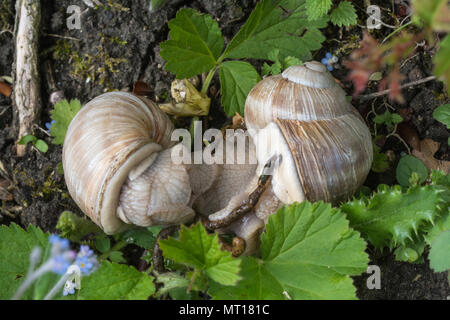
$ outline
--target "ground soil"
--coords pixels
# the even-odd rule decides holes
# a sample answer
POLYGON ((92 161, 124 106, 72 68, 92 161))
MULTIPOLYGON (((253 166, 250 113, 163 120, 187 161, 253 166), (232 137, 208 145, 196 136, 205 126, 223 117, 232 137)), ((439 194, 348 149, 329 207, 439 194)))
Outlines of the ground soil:
MULTIPOLYGON (((101 1, 120 5, 90 10, 82 1, 66 0, 55 1, 42 0, 43 7, 40 46, 40 62, 49 61, 54 74, 56 86, 63 91, 68 99, 78 98, 83 103, 108 90, 131 90, 133 82, 140 80, 147 82, 154 90, 155 99, 164 99, 168 94, 173 75, 163 70, 164 62, 159 53, 159 43, 168 38, 167 21, 174 17, 178 9, 185 6, 210 14, 218 21, 228 42, 245 21, 257 0, 197 0, 189 1, 171 0, 158 11, 148 12, 149 0, 119 0, 101 1), (77 3, 83 10, 81 30, 68 30, 66 26, 66 7, 77 3), (102 71, 106 64, 113 66, 102 71)), ((0 160, 12 183, 13 201, 1 201, 0 224, 15 222, 25 226, 33 223, 46 231, 54 232, 58 217, 65 209, 82 214, 67 193, 63 176, 56 170, 61 160, 61 147, 53 144, 44 130, 36 129, 34 134, 47 142, 50 148, 46 155, 31 149, 25 158, 16 158, 14 148, 16 134, 11 99, 0 96, 0 160)), ((414 264, 396 262, 391 254, 369 250, 371 263, 381 267, 382 285, 381 290, 369 290, 366 285, 367 273, 355 279, 359 299, 450 299, 450 289, 446 273, 435 273, 429 268, 428 263, 414 264)), ((445 127, 432 118, 434 108, 448 101, 440 82, 433 81, 404 90, 406 105, 391 104, 396 111, 412 107, 411 124, 418 134, 420 139, 429 138, 442 143, 435 158, 450 160, 447 142, 449 134, 445 127)), ((319 60, 328 52, 335 52, 347 45, 348 49, 342 50, 342 60, 352 51, 350 38, 355 37, 361 39, 361 29, 345 30, 330 28, 323 31, 328 38, 323 47, 314 57, 319 60)), ((425 46, 417 48, 415 56, 404 63, 401 71, 406 77, 405 82, 423 78, 431 74, 431 62, 432 50, 425 46)), ((0 35, 0 76, 11 75, 14 56, 12 34, 5 32, 0 35)), ((43 128, 50 119, 51 105, 49 101, 50 90, 43 66, 41 72, 43 107, 37 126, 43 128)), ((224 115, 219 99, 213 99, 211 113, 205 121, 209 126, 222 127, 232 121, 224 115)), ((382 150, 392 153, 392 168, 406 149, 402 143, 393 137, 383 143, 382 150)), ((366 185, 372 188, 381 183, 396 184, 394 169, 380 174, 370 173, 366 185)), ((377 110, 383 110, 384 99, 377 99, 363 103, 355 99, 353 103, 364 116, 373 107, 377 110)), ((350 95, 352 91, 352 84, 345 79, 348 71, 339 63, 333 73, 350 95)), ((10 15, 0 15, 0 25, 3 29, 14 22, 14 15, 10 15)), ((0 10, 14 12, 13 0, 0 0, 0 10)), ((365 11, 363 1, 353 1, 362 17, 365 11)), ((189 119, 174 119, 176 126, 189 126, 189 119)), ((220 88, 217 77, 212 82, 213 91, 220 88)), ((374 35, 381 39, 391 31, 387 30, 374 35)), ((370 85, 366 93, 377 91, 377 85, 370 85)), ((392 8, 379 1, 385 13, 392 8)))

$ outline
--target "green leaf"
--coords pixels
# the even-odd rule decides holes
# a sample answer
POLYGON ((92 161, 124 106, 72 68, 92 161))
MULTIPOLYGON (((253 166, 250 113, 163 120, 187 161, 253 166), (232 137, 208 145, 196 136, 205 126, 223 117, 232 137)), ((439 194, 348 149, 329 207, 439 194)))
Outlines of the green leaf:
POLYGON ((389 169, 390 165, 386 154, 382 153, 380 148, 374 143, 373 145, 374 149, 374 157, 372 165, 371 170, 375 172, 380 173, 384 172, 389 169))
POLYGON ((234 285, 240 278, 238 274, 241 261, 232 257, 230 252, 223 251, 219 242, 217 234, 209 235, 201 224, 199 223, 190 228, 188 228, 182 225, 180 231, 179 240, 172 238, 165 240, 160 240, 159 242, 165 258, 170 259, 178 263, 184 264, 197 270, 203 272, 211 279, 223 285, 234 285))
POLYGON ((81 108, 81 104, 79 100, 71 100, 70 103, 64 99, 55 104, 54 108, 51 112, 51 118, 57 122, 53 123, 50 130, 51 135, 54 137, 53 143, 57 145, 63 145, 65 137, 69 124, 81 108))
POLYGON ((223 287, 212 283, 209 293, 216 299, 355 299, 355 289, 350 275, 359 275, 367 269, 368 257, 365 251, 366 245, 357 232, 351 229, 343 213, 327 204, 320 202, 314 203, 304 202, 282 207, 276 214, 270 216, 266 229, 261 238, 261 259, 250 257, 243 258, 241 275, 243 279, 235 287, 223 287))
POLYGON ((114 263, 125 263, 126 261, 124 257, 123 258, 123 253, 120 251, 113 251, 109 253, 109 259, 114 263))
POLYGON ((124 238, 126 239, 127 243, 133 243, 139 246, 144 249, 153 250, 154 245, 156 237, 151 231, 145 228, 138 228, 140 229, 135 229, 127 231, 124 234, 124 238))
POLYGON ((441 122, 447 126, 447 129, 450 129, 450 104, 444 104, 435 109, 433 113, 433 117, 437 120, 441 122))
POLYGON ((385 185, 380 185, 377 191, 370 198, 364 197, 347 202, 341 206, 341 210, 346 213, 352 227, 360 232, 364 238, 371 242, 376 248, 383 248, 385 247, 394 248, 400 245, 405 245, 408 239, 411 241, 423 226, 434 222, 438 216, 439 210, 439 206, 442 202, 440 195, 442 191, 435 187, 431 186, 413 186, 403 193, 400 186, 389 187, 385 185))
POLYGON ((220 78, 222 94, 222 103, 228 116, 234 116, 236 112, 242 115, 244 114, 245 101, 250 91, 260 80, 260 76, 252 65, 246 62, 240 61, 227 61, 222 64, 220 68, 220 78))
POLYGON ((125 265, 110 263, 105 261, 98 270, 87 277, 82 279, 81 288, 78 299, 83 300, 146 300, 154 293, 155 289, 153 282, 153 278, 145 273, 140 272, 133 267, 125 265))
POLYGON ((327 14, 330 9, 332 4, 332 0, 306 0, 306 6, 307 10, 308 20, 315 20, 327 14))
POLYGON ((98 237, 95 241, 95 247, 99 252, 104 253, 109 251, 111 247, 110 240, 105 234, 103 237, 98 237))
POLYGON ((38 140, 37 139, 35 136, 31 135, 27 135, 23 137, 22 137, 18 143, 18 144, 22 145, 26 145, 31 142, 33 143, 38 140))
POLYGON ((94 223, 89 219, 85 217, 81 217, 69 211, 64 211, 60 216, 57 224, 56 229, 60 230, 60 235, 63 237, 68 239, 73 242, 79 243, 81 240, 83 238, 89 234, 100 235, 104 235, 104 232, 94 223))
POLYGON ((332 23, 340 27, 344 26, 348 26, 355 25, 357 22, 357 17, 355 9, 352 3, 351 3, 347 1, 344 1, 340 2, 338 7, 331 12, 330 18, 332 23))
POLYGON ((428 170, 424 163, 419 159, 415 157, 410 155, 405 155, 407 156, 402 157, 399 162, 396 171, 396 177, 399 184, 405 187, 410 186, 410 178, 415 171, 419 177, 419 184, 423 183, 426 179, 428 175, 428 170))
POLYGON ((269 54, 275 49, 279 49, 279 57, 282 62, 286 56, 291 56, 303 60, 308 60, 312 59, 311 51, 316 50, 321 48, 321 43, 326 39, 318 29, 326 26, 328 18, 326 17, 316 21, 308 21, 304 1, 294 0, 262 0, 255 7, 247 21, 231 41, 223 54, 223 58, 232 58, 236 59, 249 58, 270 60, 269 54))
POLYGON ((170 30, 170 39, 161 44, 161 55, 167 62, 165 68, 170 71, 176 74, 179 79, 191 77, 210 70, 215 66, 220 55, 224 47, 224 39, 222 35, 217 22, 210 16, 205 14, 201 14, 192 9, 180 9, 175 18, 168 23, 170 30))
MULTIPOLYGON (((26 275, 28 271, 30 254, 35 247, 48 248, 48 234, 44 234, 40 229, 31 225, 26 231, 13 223, 8 226, 4 225, 0 226, 0 285, 1 283, 0 298, 3 300, 10 299, 17 290, 26 275)), ((31 292, 27 292, 22 299, 30 299, 33 297, 31 292)))
POLYGON ((440 44, 440 49, 436 54, 433 60, 434 66, 434 75, 441 80, 445 82, 447 89, 447 93, 450 94, 450 34, 447 34, 440 44))
POLYGON ((450 231, 446 231, 438 235, 434 240, 431 245, 431 249, 429 254, 430 266, 435 272, 443 272, 450 269, 450 231))
POLYGON ((39 139, 34 142, 34 146, 40 151, 44 153, 46 153, 47 152, 49 148, 46 142, 42 140, 39 139))
POLYGON ((290 56, 289 56, 284 59, 284 63, 283 65, 284 69, 286 69, 292 66, 299 65, 303 64, 302 63, 302 61, 294 57, 290 56))

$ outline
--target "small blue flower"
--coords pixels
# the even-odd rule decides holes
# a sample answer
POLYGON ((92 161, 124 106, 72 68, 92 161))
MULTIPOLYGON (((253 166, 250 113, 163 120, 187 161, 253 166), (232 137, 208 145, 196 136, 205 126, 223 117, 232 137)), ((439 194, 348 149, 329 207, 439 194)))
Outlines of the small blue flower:
POLYGON ((333 66, 332 65, 338 61, 338 58, 330 53, 328 51, 325 56, 321 61, 322 64, 326 65, 328 70, 331 71, 333 70, 333 66))
POLYGON ((78 257, 91 257, 93 254, 93 250, 90 249, 89 246, 85 245, 81 245, 80 248, 80 250, 78 254, 78 257))
POLYGON ((70 243, 68 239, 61 238, 57 235, 54 235, 54 234, 49 237, 49 242, 54 246, 52 247, 56 247, 61 251, 63 251, 69 249, 70 245, 70 243))
POLYGON ((96 258, 94 256, 95 260, 89 258, 85 256, 81 257, 78 257, 75 263, 81 270, 83 274, 89 274, 92 270, 94 267, 94 263, 96 262, 96 258))
POLYGON ((53 258, 52 259, 52 272, 61 275, 65 274, 70 265, 69 261, 63 255, 59 255, 53 258))
POLYGON ((57 121, 53 120, 50 122, 45 123, 45 128, 46 126, 47 130, 50 130, 53 124, 57 123, 55 122, 57 121))
POLYGON ((67 281, 64 286, 63 292, 63 296, 71 295, 75 293, 75 290, 76 286, 75 282, 71 281, 67 281))

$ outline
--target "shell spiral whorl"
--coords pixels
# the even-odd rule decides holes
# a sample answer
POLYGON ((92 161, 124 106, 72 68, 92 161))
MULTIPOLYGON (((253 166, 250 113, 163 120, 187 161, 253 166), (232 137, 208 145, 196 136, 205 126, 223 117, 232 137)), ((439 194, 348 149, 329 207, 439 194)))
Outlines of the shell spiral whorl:
POLYGON ((306 199, 313 201, 321 200, 335 202, 346 198, 353 194, 363 183, 370 169, 373 158, 373 153, 370 133, 364 121, 351 104, 347 101, 345 92, 339 87, 324 65, 315 61, 311 61, 299 66, 294 66, 287 69, 280 75, 273 76, 266 78, 257 84, 251 91, 247 99, 245 109, 245 118, 247 127, 256 134, 274 122, 283 135, 285 142, 289 147, 296 166, 296 172, 306 199))
POLYGON ((77 114, 69 126, 66 136, 63 149, 63 165, 65 173, 65 178, 68 189, 73 198, 82 211, 86 214, 107 233, 114 233, 119 231, 124 223, 116 216, 116 210, 122 185, 132 170, 155 152, 168 148, 171 144, 171 134, 173 130, 173 125, 166 115, 150 100, 123 92, 113 92, 98 96, 84 106, 77 114))

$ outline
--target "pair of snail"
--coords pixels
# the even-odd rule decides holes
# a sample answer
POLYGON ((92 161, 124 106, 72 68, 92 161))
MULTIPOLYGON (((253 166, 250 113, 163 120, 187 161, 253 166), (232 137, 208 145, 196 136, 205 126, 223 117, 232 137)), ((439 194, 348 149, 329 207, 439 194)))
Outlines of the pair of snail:
POLYGON ((322 63, 311 61, 285 70, 282 74, 265 78, 252 89, 245 103, 245 122, 254 144, 247 147, 246 152, 256 157, 258 164, 190 165, 173 163, 171 153, 178 145, 170 140, 174 128, 170 120, 155 103, 145 98, 121 92, 103 94, 86 104, 71 122, 66 135, 63 152, 63 163, 68 190, 82 211, 86 214, 108 234, 120 232, 128 224, 143 226, 183 224, 192 221, 197 213, 206 217, 211 223, 236 214, 236 209, 248 202, 261 183, 260 177, 266 165, 273 159, 277 159, 270 180, 264 188, 260 188, 257 200, 252 207, 226 227, 220 228, 219 232, 232 232, 246 241, 245 254, 257 251, 260 234, 270 214, 283 205, 306 200, 336 202, 349 197, 362 185, 370 169, 373 158, 370 132, 361 117, 347 100, 345 94, 322 63), (259 148, 263 140, 265 147, 259 148))

